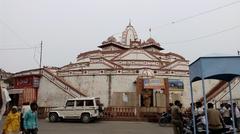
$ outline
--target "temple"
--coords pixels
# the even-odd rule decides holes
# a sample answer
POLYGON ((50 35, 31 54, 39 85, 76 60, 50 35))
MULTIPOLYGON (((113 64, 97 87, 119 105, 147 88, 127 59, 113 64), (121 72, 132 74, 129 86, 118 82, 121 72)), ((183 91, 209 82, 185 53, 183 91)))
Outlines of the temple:
POLYGON ((98 49, 86 52, 82 52, 76 57, 76 62, 60 67, 46 67, 38 69, 27 70, 13 74, 11 87, 9 91, 13 99, 13 105, 21 105, 27 102, 37 101, 40 108, 40 113, 46 113, 46 109, 53 107, 63 106, 67 98, 88 96, 89 97, 99 97, 104 106, 108 108, 122 108, 122 110, 135 116, 139 113, 146 111, 151 112, 164 112, 168 106, 168 103, 177 100, 181 100, 184 106, 188 106, 190 98, 189 91, 189 61, 182 56, 172 52, 167 52, 161 45, 161 44, 151 37, 145 40, 139 38, 135 29, 130 22, 122 33, 121 37, 110 36, 99 45, 97 45, 98 49), (136 112, 136 108, 140 108, 140 112, 136 112))

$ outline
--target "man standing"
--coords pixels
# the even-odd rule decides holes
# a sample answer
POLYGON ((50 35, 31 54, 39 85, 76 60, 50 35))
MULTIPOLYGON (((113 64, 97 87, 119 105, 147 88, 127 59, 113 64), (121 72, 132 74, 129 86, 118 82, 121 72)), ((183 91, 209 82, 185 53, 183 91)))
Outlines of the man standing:
POLYGON ((240 121, 240 112, 236 103, 233 103, 234 113, 235 124, 235 128, 237 128, 239 130, 240 129, 239 125, 240 121))
POLYGON ((37 134, 38 130, 38 119, 37 110, 38 106, 37 103, 34 102, 30 104, 30 107, 31 109, 25 113, 24 118, 24 129, 26 134, 37 134))
POLYGON ((177 134, 182 134, 183 132, 183 126, 182 115, 179 105, 180 107, 180 103, 181 104, 179 100, 176 100, 175 103, 174 107, 173 105, 171 111, 172 118, 172 122, 174 126, 174 133, 177 134))
POLYGON ((221 115, 219 111, 213 108, 213 104, 212 103, 208 103, 208 111, 207 109, 208 116, 209 130, 210 130, 212 134, 221 134, 223 131, 223 121, 221 115))
POLYGON ((230 109, 228 109, 232 106, 231 105, 226 103, 223 109, 224 109, 223 113, 222 114, 223 120, 224 118, 224 123, 227 125, 232 125, 232 122, 230 114, 231 116, 230 111, 230 109))

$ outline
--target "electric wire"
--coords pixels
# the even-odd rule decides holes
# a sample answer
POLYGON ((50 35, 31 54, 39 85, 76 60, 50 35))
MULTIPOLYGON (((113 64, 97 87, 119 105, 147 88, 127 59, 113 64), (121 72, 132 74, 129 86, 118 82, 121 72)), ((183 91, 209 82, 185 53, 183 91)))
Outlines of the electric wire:
POLYGON ((212 33, 204 35, 199 36, 194 38, 180 41, 172 42, 163 42, 160 44, 181 44, 191 42, 193 41, 202 39, 207 38, 221 34, 226 32, 234 30, 240 28, 240 25, 238 25, 225 29, 212 33))
POLYGON ((203 15, 208 14, 215 11, 231 6, 236 5, 234 4, 239 4, 240 2, 240 0, 239 0, 226 4, 222 5, 215 8, 200 12, 194 15, 193 15, 179 19, 177 19, 177 20, 166 23, 159 26, 152 27, 151 29, 153 30, 160 29, 160 28, 175 24, 188 20, 192 19, 196 17, 202 16, 203 15))
POLYGON ((38 47, 31 47, 31 45, 26 41, 16 32, 14 32, 16 31, 12 29, 14 28, 11 28, 8 24, 3 21, 4 20, 0 18, 0 23, 2 24, 11 32, 19 39, 26 45, 29 47, 14 48, 0 48, 0 51, 10 51, 15 50, 13 51, 18 50, 25 50, 34 49, 33 59, 36 64, 39 65, 39 63, 36 58, 36 54, 37 48, 40 48, 38 47))
POLYGON ((19 39, 26 45, 29 47, 31 47, 31 45, 26 41, 16 32, 14 32, 16 31, 12 29, 14 28, 11 28, 8 24, 3 21, 3 18, 2 20, 0 16, 0 24, 1 22, 4 26, 5 24, 6 29, 7 27, 10 32, 11 32, 19 39))

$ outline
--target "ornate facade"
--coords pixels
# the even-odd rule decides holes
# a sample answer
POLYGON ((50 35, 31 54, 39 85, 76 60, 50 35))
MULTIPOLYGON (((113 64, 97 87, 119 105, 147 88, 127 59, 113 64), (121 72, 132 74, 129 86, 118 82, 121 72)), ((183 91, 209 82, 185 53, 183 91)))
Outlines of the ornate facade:
MULTIPOLYGON (((76 57, 76 62, 60 67, 46 67, 39 69, 27 70, 13 74, 12 79, 14 87, 10 88, 9 93, 12 95, 18 96, 13 99, 15 103, 20 105, 25 101, 34 101, 36 100, 41 109, 39 112, 42 117, 46 117, 47 109, 52 107, 63 106, 67 98, 88 96, 91 97, 100 97, 101 101, 105 107, 114 108, 132 108, 131 112, 136 116, 136 107, 141 107, 140 112, 150 112, 145 108, 149 108, 153 112, 162 112, 161 108, 166 108, 168 102, 173 102, 176 100, 181 100, 183 104, 183 107, 189 107, 190 99, 189 66, 188 68, 189 61, 180 55, 172 52, 168 52, 155 40, 151 37, 145 41, 138 38, 137 32, 130 23, 121 34, 123 35, 119 38, 112 36, 109 37, 98 46, 99 49, 81 53, 76 57)), ((201 90, 200 82, 193 83, 194 100, 201 100, 202 93, 201 90)), ((216 85, 218 86, 219 81, 210 80, 206 85, 206 93, 210 90, 215 89, 216 85)), ((238 91, 233 94, 234 98, 239 98, 238 91)))
POLYGON ((129 102, 124 105, 133 106, 136 104, 131 94, 136 91, 136 80, 138 77, 165 78, 170 78, 176 80, 180 80, 184 83, 185 87, 184 89, 172 91, 173 97, 176 93, 179 99, 184 95, 184 91, 188 89, 188 61, 183 57, 175 53, 169 52, 162 52, 163 49, 160 44, 151 37, 145 41, 138 38, 137 33, 133 26, 129 24, 122 33, 120 40, 113 36, 108 37, 99 47, 101 49, 80 53, 77 57, 77 62, 69 64, 62 67, 57 71, 57 75, 63 78, 88 96, 95 96, 100 97, 105 106, 113 105, 111 106, 120 105, 124 104, 117 101, 113 99, 120 98, 122 94, 129 94, 129 102))
POLYGON ((175 53, 169 52, 165 53, 161 52, 163 49, 158 42, 157 42, 152 38, 147 39, 146 41, 142 41, 139 39, 135 30, 130 23, 122 33, 122 37, 118 40, 112 36, 108 37, 107 40, 102 42, 102 45, 98 46, 100 49, 82 53, 78 55, 76 63, 72 63, 61 68, 58 72, 59 76, 84 75, 123 74, 150 75, 154 76, 163 75, 173 75, 188 76, 188 61, 183 57, 175 53))
MULTIPOLYGON (((168 102, 173 102, 176 100, 181 100, 184 107, 189 107, 190 100, 189 77, 189 69, 188 67, 189 61, 180 55, 172 52, 165 51, 161 44, 152 38, 147 39, 146 41, 139 39, 136 31, 130 23, 121 34, 123 35, 119 38, 112 36, 109 37, 98 46, 99 49, 81 53, 76 57, 76 62, 60 67, 46 67, 39 69, 27 70, 13 74, 12 81, 15 82, 13 89, 9 90, 10 94, 17 96, 15 100, 16 104, 21 105, 25 100, 30 101, 34 101, 37 99, 38 104, 41 108, 40 112, 44 118, 46 117, 47 109, 51 107, 63 106, 67 98, 87 96, 92 97, 100 97, 101 101, 105 107, 136 107, 144 108, 139 111, 149 111, 145 109, 147 107, 156 112, 154 108, 164 108, 168 102), (161 89, 161 85, 165 86, 166 90, 161 89), (37 78, 40 78, 36 81, 38 86, 34 86, 37 78), (159 86, 156 88, 151 88, 154 86, 159 86), (144 87, 141 89, 138 87, 144 87), (143 100, 148 100, 144 102, 143 100)), ((194 100, 201 100, 202 93, 201 90, 200 82, 193 83, 194 100)), ((219 81, 210 80, 206 85, 206 93, 218 86, 219 81)), ((234 98, 239 98, 239 93, 237 89, 233 94, 234 98)), ((132 108, 132 113, 136 114, 136 109, 132 108)), ((4 75, 3 74, 0 80, 3 80, 4 75)), ((239 85, 235 87, 239 89, 239 85)))

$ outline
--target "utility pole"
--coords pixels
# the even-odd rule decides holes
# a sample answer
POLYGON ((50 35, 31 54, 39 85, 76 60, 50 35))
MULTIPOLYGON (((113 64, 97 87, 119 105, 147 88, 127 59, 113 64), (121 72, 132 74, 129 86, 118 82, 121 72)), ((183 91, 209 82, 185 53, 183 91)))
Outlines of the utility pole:
POLYGON ((41 70, 42 64, 42 53, 43 41, 41 41, 40 48, 40 62, 39 67, 41 70))

